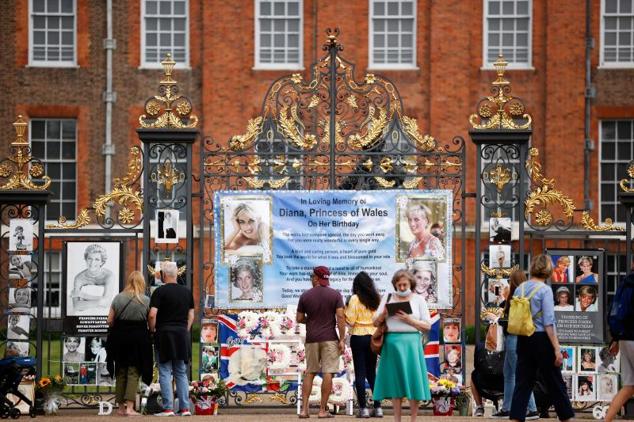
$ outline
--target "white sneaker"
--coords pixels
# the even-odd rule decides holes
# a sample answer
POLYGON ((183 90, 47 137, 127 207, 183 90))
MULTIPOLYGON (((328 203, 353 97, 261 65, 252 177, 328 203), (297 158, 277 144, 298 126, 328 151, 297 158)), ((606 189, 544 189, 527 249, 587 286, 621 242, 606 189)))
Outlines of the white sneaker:
POLYGON ((162 417, 166 417, 175 416, 175 414, 173 411, 173 410, 166 409, 161 412, 157 413, 154 414, 154 416, 162 417))
POLYGON ((191 412, 188 410, 181 410, 178 414, 178 416, 192 416, 191 412))

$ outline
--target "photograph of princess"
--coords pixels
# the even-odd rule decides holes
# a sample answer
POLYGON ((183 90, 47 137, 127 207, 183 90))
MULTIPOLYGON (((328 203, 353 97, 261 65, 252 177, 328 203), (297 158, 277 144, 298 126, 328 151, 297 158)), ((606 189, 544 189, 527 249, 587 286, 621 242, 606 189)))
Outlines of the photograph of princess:
POLYGON ((230 301, 234 302, 239 301, 246 301, 258 303, 263 301, 263 289, 261 263, 254 257, 241 257, 230 267, 230 278, 231 290, 230 301))
POLYGON ((593 261, 592 257, 588 256, 582 256, 577 262, 578 268, 579 266, 580 273, 575 279, 575 283, 580 284, 598 284, 599 280, 598 274, 593 272, 593 261))
POLYGON ((423 257, 435 259, 439 261, 444 261, 446 254, 445 248, 441 240, 431 232, 431 228, 434 223, 441 222, 446 218, 446 203, 438 201, 407 198, 407 205, 403 209, 399 207, 399 226, 398 230, 399 236, 399 258, 403 260, 410 258, 416 258, 423 257), (436 211, 435 214, 430 207, 431 203, 435 205, 436 211))
MULTIPOLYGON (((571 262, 569 256, 561 256, 556 259, 556 262, 553 262, 553 272, 551 276, 552 283, 569 283, 568 274, 568 270, 571 262)), ((553 260, 556 258, 552 256, 553 260)))
POLYGON ((33 251, 33 223, 28 219, 11 219, 9 225, 9 251, 33 251))
POLYGON ((416 285, 415 292, 423 297, 428 304, 438 302, 438 289, 436 273, 437 266, 435 260, 416 260, 411 263, 410 269, 416 280, 416 285))
POLYGON ((265 263, 271 260, 271 198, 262 197, 262 199, 245 199, 237 203, 234 197, 232 201, 221 201, 223 214, 224 234, 223 243, 225 260, 232 255, 262 256, 265 263))
POLYGON ((554 311, 573 311, 574 309, 571 292, 569 288, 565 286, 553 286, 555 302, 554 311))
POLYGON ((576 397, 577 401, 591 401, 595 399, 595 394, 593 382, 593 377, 589 376, 577 376, 577 382, 576 397))
POLYGON ((584 312, 598 312, 597 297, 597 287, 588 285, 584 285, 582 286, 577 286, 577 297, 575 301, 575 311, 584 312))
POLYGON ((593 348, 580 348, 579 353, 579 359, 578 372, 589 372, 594 373, 597 371, 596 358, 596 350, 593 348))

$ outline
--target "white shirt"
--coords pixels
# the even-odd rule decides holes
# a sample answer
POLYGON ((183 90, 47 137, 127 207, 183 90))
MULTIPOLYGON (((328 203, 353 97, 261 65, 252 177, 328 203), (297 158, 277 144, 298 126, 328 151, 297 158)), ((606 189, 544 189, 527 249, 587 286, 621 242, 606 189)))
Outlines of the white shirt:
POLYGON ((555 311, 573 311, 574 309, 573 305, 557 305, 553 307, 555 311))
MULTIPOLYGON (((431 322, 431 319, 428 307, 426 302, 419 294, 412 294, 409 299, 410 305, 412 309, 412 317, 417 320, 422 321, 431 322)), ((388 316, 386 320, 388 332, 417 332, 418 330, 414 327, 400 320, 395 316, 388 316)), ((386 303, 388 295, 384 295, 375 314, 375 317, 383 313, 386 303)), ((390 303, 398 302, 396 301, 394 292, 390 299, 390 303)))

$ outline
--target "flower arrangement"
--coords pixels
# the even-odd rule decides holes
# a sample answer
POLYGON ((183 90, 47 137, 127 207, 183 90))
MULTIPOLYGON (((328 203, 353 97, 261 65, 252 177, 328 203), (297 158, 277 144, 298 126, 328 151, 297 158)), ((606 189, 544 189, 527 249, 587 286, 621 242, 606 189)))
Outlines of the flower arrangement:
POLYGON ((281 344, 270 344, 267 354, 268 369, 282 369, 286 368, 290 365, 291 359, 291 351, 289 347, 285 345, 281 344))
POLYGON ((447 379, 441 379, 430 383, 430 391, 432 396, 443 397, 456 397, 460 395, 462 390, 459 385, 452 381, 447 379))
POLYGON ((249 311, 242 311, 238 316, 237 327, 237 331, 238 335, 242 338, 248 338, 255 334, 259 326, 259 314, 255 312, 249 311))
POLYGON ((259 326, 260 336, 265 339, 276 337, 280 335, 280 314, 272 311, 267 311, 262 314, 259 318, 259 326))
POLYGON ((283 315, 280 320, 279 323, 280 329, 280 333, 283 335, 294 335, 294 331, 296 324, 295 325, 295 320, 287 315, 283 315))
POLYGON ((210 396, 215 398, 219 398, 225 394, 227 390, 226 386, 223 380, 217 378, 213 375, 209 374, 204 377, 201 381, 193 381, 190 385, 190 389, 189 393, 190 397, 197 398, 210 396))
POLYGON ((64 380, 61 375, 56 375, 53 377, 42 377, 36 385, 36 391, 46 396, 52 393, 61 393, 65 386, 64 380))

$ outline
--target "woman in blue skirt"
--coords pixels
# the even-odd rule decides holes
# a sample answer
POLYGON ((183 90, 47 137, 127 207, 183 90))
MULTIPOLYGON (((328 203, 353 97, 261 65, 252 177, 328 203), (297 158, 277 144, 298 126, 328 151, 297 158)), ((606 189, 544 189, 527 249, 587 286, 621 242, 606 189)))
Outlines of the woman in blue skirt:
POLYGON ((416 282, 414 277, 408 270, 399 270, 393 275, 392 282, 395 291, 382 299, 373 319, 376 327, 386 320, 387 328, 379 362, 373 397, 376 402, 387 398, 392 399, 395 421, 401 421, 402 398, 409 398, 411 415, 411 421, 415 421, 420 400, 431 400, 427 371, 422 345, 421 332, 429 330, 431 326, 429 310, 425 301, 422 297, 415 293, 416 282), (409 302, 413 313, 409 314, 401 310, 392 316, 388 316, 386 305, 387 301, 391 303, 402 302, 409 302))

